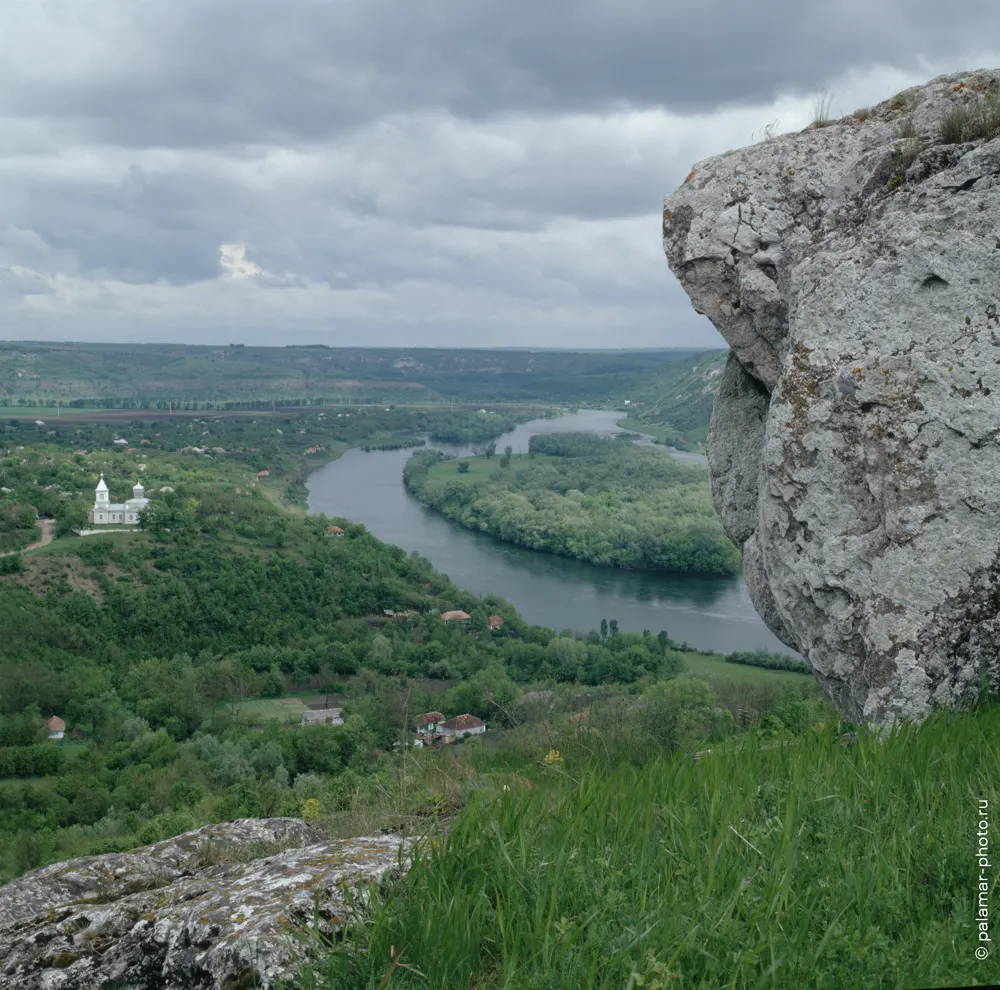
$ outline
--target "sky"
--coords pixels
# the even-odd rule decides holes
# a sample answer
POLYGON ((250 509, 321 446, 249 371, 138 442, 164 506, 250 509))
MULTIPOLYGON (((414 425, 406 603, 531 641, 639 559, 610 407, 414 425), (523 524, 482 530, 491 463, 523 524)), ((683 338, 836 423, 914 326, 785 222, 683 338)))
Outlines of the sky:
POLYGON ((976 0, 946 6, 938 0, 760 0, 505 0, 269 0, 0 0, 0 339, 384 346, 719 347, 724 343, 706 318, 697 316, 667 266, 660 241, 662 203, 699 159, 760 140, 764 127, 783 134, 805 127, 824 92, 839 116, 945 72, 1000 66, 1000 3, 976 0))

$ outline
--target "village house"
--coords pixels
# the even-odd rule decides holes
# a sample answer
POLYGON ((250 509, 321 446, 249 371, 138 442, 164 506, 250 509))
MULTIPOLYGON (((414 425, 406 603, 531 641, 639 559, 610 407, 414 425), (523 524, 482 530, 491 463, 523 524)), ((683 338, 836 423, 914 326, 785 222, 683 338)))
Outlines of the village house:
POLYGON ((344 724, 341 708, 308 710, 303 712, 300 725, 319 724, 331 724, 340 725, 344 724))
POLYGON ((133 495, 123 503, 111 503, 108 487, 102 473, 95 491, 95 502, 89 513, 89 522, 98 525, 117 524, 138 526, 139 514, 149 505, 150 500, 145 497, 143 485, 138 482, 133 486, 133 495))
POLYGON ((467 621, 471 619, 470 615, 464 611, 460 610, 452 610, 442 613, 441 618, 445 621, 467 621))
POLYGON ((416 731, 435 732, 438 726, 446 721, 446 717, 443 713, 434 711, 417 716, 414 720, 416 731))
POLYGON ((491 630, 498 630, 504 623, 504 619, 497 615, 490 615, 487 620, 488 625, 491 630))
POLYGON ((486 732, 486 723, 471 714, 466 713, 447 720, 439 726, 439 732, 443 734, 449 734, 456 739, 471 735, 479 735, 486 732))
POLYGON ((466 736, 483 734, 486 730, 485 722, 468 713, 448 719, 440 712, 429 712, 414 718, 415 734, 413 744, 415 748, 434 747, 449 745, 466 736))
POLYGON ((331 525, 326 528, 326 536, 343 536, 346 532, 340 527, 335 525, 331 525))
POLYGON ((47 730, 49 739, 63 739, 66 727, 65 721, 61 718, 57 716, 53 716, 44 723, 47 730))

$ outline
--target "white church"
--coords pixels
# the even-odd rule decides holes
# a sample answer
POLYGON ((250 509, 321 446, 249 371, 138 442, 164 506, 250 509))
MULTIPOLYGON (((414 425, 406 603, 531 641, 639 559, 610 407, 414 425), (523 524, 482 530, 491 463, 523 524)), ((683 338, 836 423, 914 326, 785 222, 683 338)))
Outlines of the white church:
POLYGON ((143 485, 137 482, 133 489, 133 497, 122 503, 111 503, 109 491, 102 472, 95 493, 95 503, 89 514, 90 522, 94 524, 114 524, 137 525, 139 521, 139 514, 151 501, 145 497, 143 485))

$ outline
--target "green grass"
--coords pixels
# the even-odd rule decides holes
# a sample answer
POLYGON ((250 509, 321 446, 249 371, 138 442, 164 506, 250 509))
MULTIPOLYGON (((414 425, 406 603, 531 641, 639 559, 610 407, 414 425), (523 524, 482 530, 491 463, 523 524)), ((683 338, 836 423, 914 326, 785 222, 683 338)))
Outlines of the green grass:
POLYGON ((684 662, 690 673, 706 677, 710 681, 721 678, 741 683, 756 682, 765 682, 781 685, 790 683, 799 684, 806 680, 812 682, 812 675, 792 671, 774 670, 746 665, 726 662, 721 655, 706 655, 691 653, 684 653, 684 662))
MULTIPOLYGON (((498 453, 491 458, 483 456, 472 456, 462 457, 455 460, 449 459, 436 462, 429 469, 427 479, 437 481, 457 481, 472 483, 487 480, 496 472, 502 469, 500 462, 502 454, 498 453), (458 471, 458 464, 463 462, 469 463, 469 470, 463 473, 458 471)), ((530 459, 528 454, 514 454, 511 458, 510 468, 514 468, 520 463, 527 463, 530 459)), ((541 462, 548 460, 559 460, 545 455, 537 454, 535 460, 541 462)))
MULTIPOLYGON (((427 844, 404 879, 375 898, 365 926, 329 957, 317 983, 340 990, 473 987, 479 990, 548 990, 552 988, 815 988, 835 990, 996 984, 1000 963, 977 960, 973 907, 979 868, 973 850, 980 798, 1000 808, 1000 708, 977 717, 937 718, 882 742, 862 734, 858 745, 843 749, 830 731, 815 732, 787 749, 746 738, 745 745, 694 764, 682 758, 610 769, 578 761, 567 751, 564 766, 548 771, 552 783, 519 788, 476 802, 463 812, 443 843, 427 844), (384 982, 396 956, 401 963, 384 982)), ((988 870, 994 901, 998 894, 996 872, 988 870)))
POLYGON ((240 721, 251 724, 262 724, 272 719, 276 718, 283 722, 300 721, 302 713, 308 708, 301 698, 285 696, 279 698, 261 699, 245 701, 240 707, 239 712, 240 721))
POLYGON ((67 536, 57 537, 50 543, 43 547, 28 552, 25 556, 61 556, 75 554, 77 550, 92 543, 96 540, 107 540, 112 542, 116 545, 127 545, 138 540, 148 542, 148 535, 137 527, 127 531, 110 532, 88 536, 67 536))

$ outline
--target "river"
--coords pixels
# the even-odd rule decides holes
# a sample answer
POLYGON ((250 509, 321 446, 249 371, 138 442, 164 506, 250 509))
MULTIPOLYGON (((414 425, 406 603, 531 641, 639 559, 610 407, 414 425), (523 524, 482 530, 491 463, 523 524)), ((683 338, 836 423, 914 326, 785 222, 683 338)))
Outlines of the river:
MULTIPOLYGON (((585 631, 596 628, 602 618, 617 619, 621 631, 666 630, 672 638, 698 648, 726 653, 742 649, 767 649, 787 654, 791 652, 766 628, 752 606, 742 576, 727 578, 698 578, 603 569, 564 557, 519 548, 467 529, 436 514, 408 494, 402 484, 402 470, 413 449, 365 452, 354 448, 313 473, 307 481, 310 511, 363 523, 377 538, 423 556, 460 586, 478 595, 496 594, 510 602, 527 621, 560 631, 570 629, 585 631)), ((605 435, 620 431, 615 422, 624 414, 605 410, 585 410, 558 418, 529 421, 496 439, 499 451, 509 444, 517 454, 527 452, 530 436, 540 433, 585 431, 605 435)), ((462 456, 471 454, 471 446, 433 443, 431 447, 462 456)), ((704 464, 704 456, 675 450, 672 455, 704 464)))

